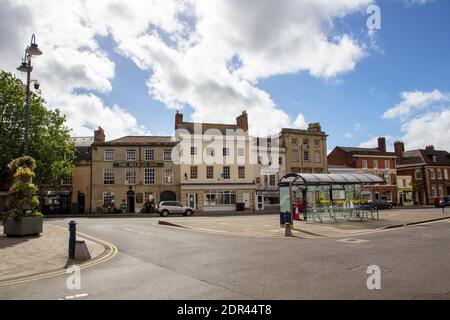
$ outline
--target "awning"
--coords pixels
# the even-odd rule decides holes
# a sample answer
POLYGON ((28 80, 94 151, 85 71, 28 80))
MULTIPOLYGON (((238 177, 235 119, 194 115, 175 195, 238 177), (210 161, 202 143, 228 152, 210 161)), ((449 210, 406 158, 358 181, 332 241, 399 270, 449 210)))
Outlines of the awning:
POLYGON ((378 176, 371 174, 359 174, 355 173, 339 174, 310 174, 290 173, 281 178, 280 183, 292 182, 293 184, 302 185, 343 185, 354 184, 381 183, 385 183, 384 179, 378 176))

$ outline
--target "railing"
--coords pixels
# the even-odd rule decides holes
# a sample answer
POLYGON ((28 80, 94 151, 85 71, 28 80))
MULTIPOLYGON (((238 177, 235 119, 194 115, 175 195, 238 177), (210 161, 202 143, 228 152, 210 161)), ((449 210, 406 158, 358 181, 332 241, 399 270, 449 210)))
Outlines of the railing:
POLYGON ((307 219, 310 220, 323 222, 323 220, 328 220, 336 222, 339 220, 344 220, 348 221, 355 220, 371 219, 374 220, 379 218, 378 210, 374 206, 368 205, 358 205, 352 208, 346 208, 337 206, 319 207, 315 207, 307 208, 306 213, 307 219))

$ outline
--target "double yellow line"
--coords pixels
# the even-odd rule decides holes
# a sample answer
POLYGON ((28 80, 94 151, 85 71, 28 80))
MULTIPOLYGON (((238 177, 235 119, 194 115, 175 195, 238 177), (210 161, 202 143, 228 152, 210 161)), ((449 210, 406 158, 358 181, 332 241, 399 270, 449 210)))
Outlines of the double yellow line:
MULTIPOLYGON (((99 243, 105 247, 106 254, 100 256, 100 258, 77 265, 80 269, 85 269, 107 261, 111 259, 116 255, 118 251, 117 247, 113 244, 99 239, 92 236, 77 232, 77 236, 78 235, 89 240, 99 243)), ((8 285, 18 284, 27 282, 40 280, 61 275, 67 274, 67 270, 68 269, 65 268, 52 271, 41 274, 37 274, 9 280, 0 281, 0 287, 8 285)))

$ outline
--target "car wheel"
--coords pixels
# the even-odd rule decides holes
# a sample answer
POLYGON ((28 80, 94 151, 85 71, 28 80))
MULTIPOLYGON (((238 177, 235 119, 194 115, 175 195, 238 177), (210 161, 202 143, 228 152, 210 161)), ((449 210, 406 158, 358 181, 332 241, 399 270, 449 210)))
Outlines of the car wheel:
POLYGON ((193 214, 192 210, 189 210, 189 209, 185 211, 184 215, 187 216, 191 216, 193 214))
POLYGON ((161 212, 161 216, 163 217, 167 217, 169 215, 169 211, 168 210, 164 210, 161 212))

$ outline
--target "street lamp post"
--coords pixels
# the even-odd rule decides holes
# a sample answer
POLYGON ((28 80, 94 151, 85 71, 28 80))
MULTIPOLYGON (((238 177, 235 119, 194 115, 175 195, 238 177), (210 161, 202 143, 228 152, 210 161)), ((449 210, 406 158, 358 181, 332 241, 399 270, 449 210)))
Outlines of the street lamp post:
MULTIPOLYGON (((27 74, 26 93, 26 108, 25 119, 24 142, 24 155, 27 155, 28 151, 29 143, 29 133, 30 111, 30 95, 31 97, 30 86, 32 81, 31 78, 31 73, 33 68, 31 62, 32 56, 37 56, 42 54, 42 51, 38 47, 38 46, 35 42, 35 36, 33 33, 31 40, 30 45, 26 48, 24 57, 21 64, 17 69, 18 70, 27 74)), ((36 81, 36 87, 38 87, 38 83, 36 81)))

